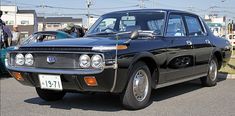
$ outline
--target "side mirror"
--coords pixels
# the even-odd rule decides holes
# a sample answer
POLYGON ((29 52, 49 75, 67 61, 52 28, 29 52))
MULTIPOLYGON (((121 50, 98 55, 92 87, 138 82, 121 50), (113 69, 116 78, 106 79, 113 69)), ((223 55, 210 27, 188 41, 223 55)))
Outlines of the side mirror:
POLYGON ((138 39, 139 35, 139 34, 138 30, 136 30, 132 32, 130 36, 130 39, 133 40, 138 39))

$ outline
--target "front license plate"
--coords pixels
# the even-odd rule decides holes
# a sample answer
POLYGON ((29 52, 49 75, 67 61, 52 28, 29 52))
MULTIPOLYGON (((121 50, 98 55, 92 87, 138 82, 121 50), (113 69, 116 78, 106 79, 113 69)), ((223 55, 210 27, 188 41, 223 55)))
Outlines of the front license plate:
POLYGON ((64 89, 62 87, 61 79, 59 75, 41 75, 40 73, 39 77, 40 85, 41 89, 47 89, 56 90, 60 90, 64 89))

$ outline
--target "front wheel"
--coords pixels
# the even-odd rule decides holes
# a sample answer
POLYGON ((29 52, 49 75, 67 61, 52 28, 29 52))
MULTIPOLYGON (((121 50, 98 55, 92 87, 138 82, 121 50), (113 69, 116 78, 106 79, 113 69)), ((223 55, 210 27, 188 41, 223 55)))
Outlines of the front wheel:
POLYGON ((145 63, 141 62, 137 62, 133 67, 129 74, 131 77, 129 81, 126 89, 122 95, 121 94, 121 98, 123 106, 127 108, 127 109, 131 109, 135 110, 136 109, 140 109, 145 107, 148 105, 151 93, 151 77, 149 69, 145 63))
POLYGON ((216 58, 215 57, 213 58, 212 59, 209 64, 209 66, 208 73, 206 77, 202 77, 201 80, 203 86, 209 86, 207 87, 215 86, 217 84, 217 80, 218 68, 218 63, 216 58))
POLYGON ((36 88, 36 91, 40 98, 41 98, 46 101, 55 101, 60 100, 65 96, 66 92, 62 91, 57 91, 49 90, 45 90, 40 88, 36 88))

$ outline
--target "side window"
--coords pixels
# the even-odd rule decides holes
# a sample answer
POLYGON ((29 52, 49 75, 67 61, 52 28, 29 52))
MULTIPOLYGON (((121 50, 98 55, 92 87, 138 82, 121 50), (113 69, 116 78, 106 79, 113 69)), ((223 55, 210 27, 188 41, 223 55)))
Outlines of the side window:
POLYGON ((158 34, 156 35, 162 35, 162 33, 164 30, 163 31, 164 27, 164 19, 155 19, 157 20, 153 20, 147 21, 147 23, 149 30, 154 31, 158 34))
POLYGON ((201 25, 198 18, 197 17, 189 16, 185 16, 185 18, 187 25, 190 37, 191 36, 199 36, 204 34, 202 33, 204 33, 201 25))
POLYGON ((186 34, 185 28, 184 25, 183 19, 181 15, 170 15, 168 23, 167 31, 166 36, 176 37, 177 36, 185 36, 186 34))

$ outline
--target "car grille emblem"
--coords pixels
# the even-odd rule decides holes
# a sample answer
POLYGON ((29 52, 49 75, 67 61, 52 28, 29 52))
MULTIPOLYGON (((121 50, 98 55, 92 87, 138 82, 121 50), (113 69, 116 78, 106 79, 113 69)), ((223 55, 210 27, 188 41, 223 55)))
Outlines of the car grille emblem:
POLYGON ((54 64, 56 61, 56 57, 52 56, 48 56, 47 59, 47 63, 52 64, 54 64))

